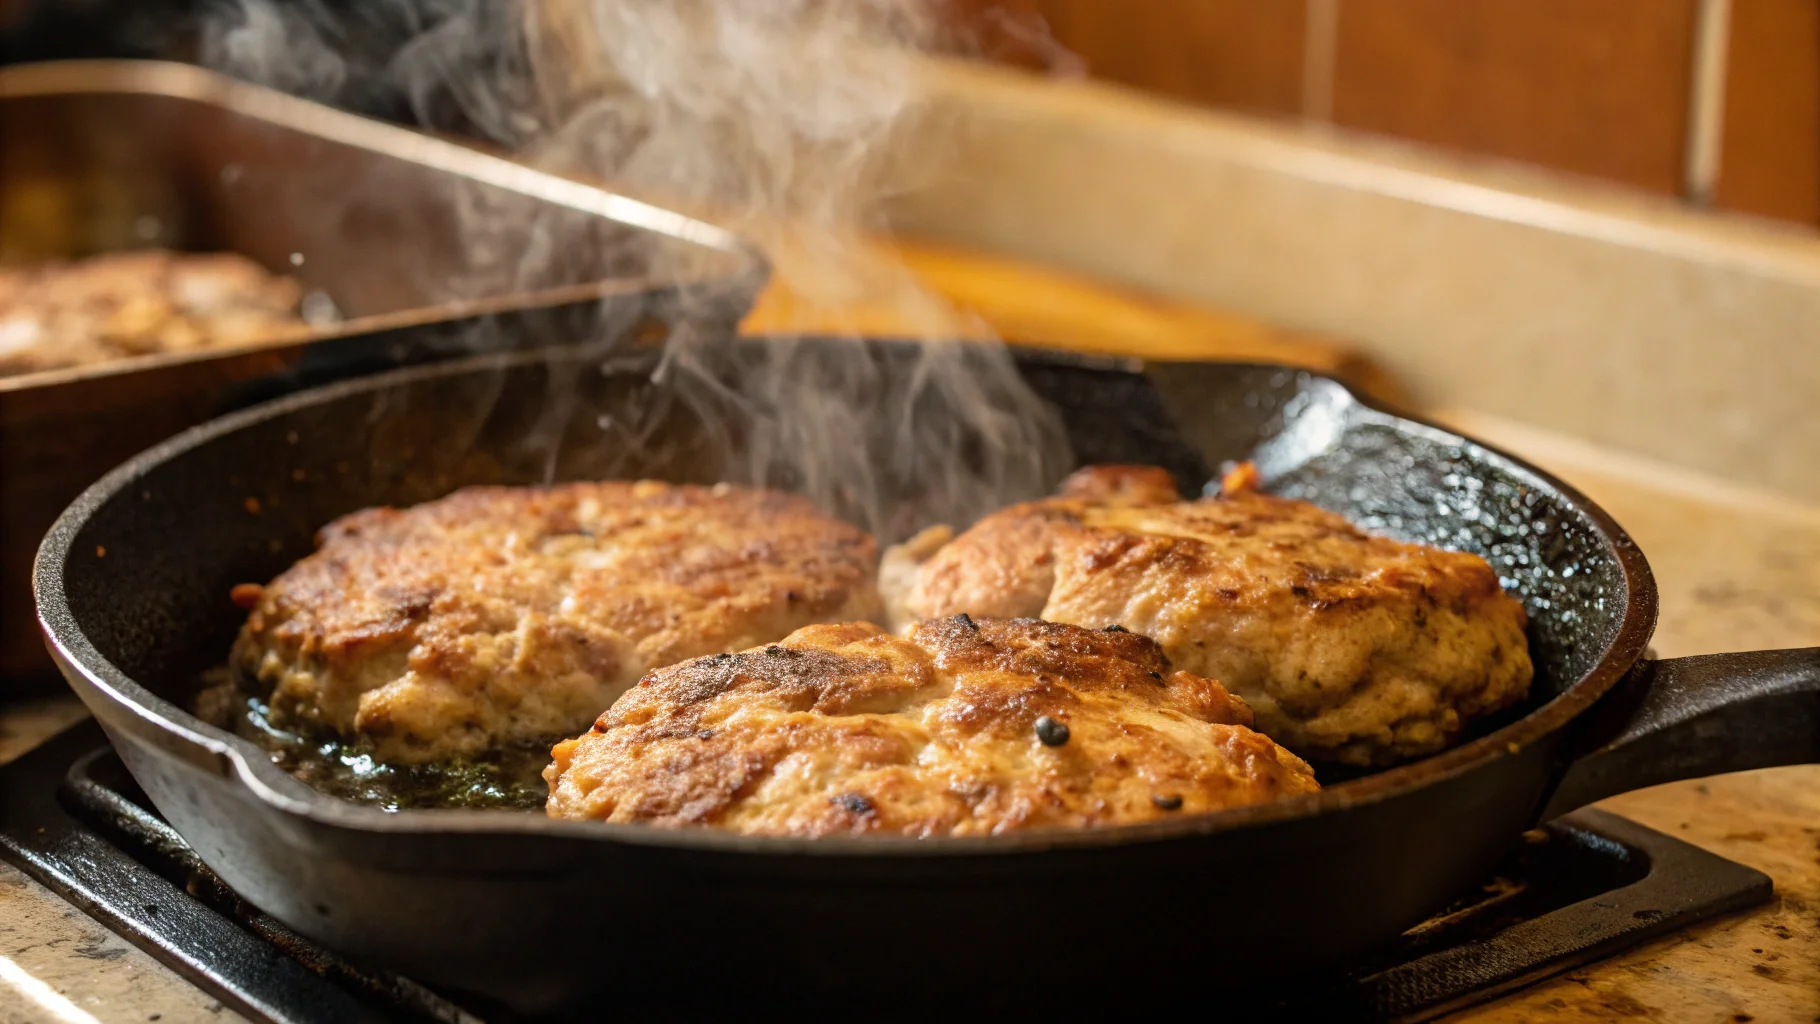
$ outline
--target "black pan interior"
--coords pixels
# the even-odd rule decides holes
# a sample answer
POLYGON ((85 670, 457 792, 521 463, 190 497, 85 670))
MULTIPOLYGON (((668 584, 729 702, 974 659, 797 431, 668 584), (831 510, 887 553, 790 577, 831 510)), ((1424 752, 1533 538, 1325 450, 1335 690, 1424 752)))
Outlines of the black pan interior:
MULTIPOLYGON (((182 436, 99 485, 89 499, 98 503, 72 542, 63 582, 73 623, 115 667, 161 696, 183 704, 200 672, 220 662, 242 617, 227 597, 235 583, 266 580, 312 549, 313 534, 324 522, 362 507, 419 503, 465 485, 642 476, 692 483, 720 480, 743 436, 737 415, 653 377, 656 355, 590 356, 570 351, 488 358, 375 378, 294 397, 182 436)), ((1230 459, 1255 458, 1270 490, 1316 502, 1386 534, 1482 553, 1529 609, 1537 682, 1529 708, 1559 693, 1594 666, 1611 642, 1629 596, 1608 535, 1591 512, 1535 471, 1456 436, 1364 405, 1330 379, 1282 367, 1238 364, 1135 364, 1021 351, 1017 368, 1066 427, 1075 463, 1134 462, 1164 465, 1194 494, 1230 459)), ((810 342, 820 359, 910 360, 909 343, 810 342)), ((911 506, 920 498, 916 480, 888 481, 911 506)))

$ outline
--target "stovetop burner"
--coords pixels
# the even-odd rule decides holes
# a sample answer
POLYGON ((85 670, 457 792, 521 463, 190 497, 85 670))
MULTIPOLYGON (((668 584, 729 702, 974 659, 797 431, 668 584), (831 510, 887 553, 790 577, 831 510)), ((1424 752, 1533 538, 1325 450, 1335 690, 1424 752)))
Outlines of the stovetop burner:
MULTIPOLYGON (((484 1024, 520 1019, 464 995, 440 993, 389 972, 352 964, 297 935, 235 895, 153 810, 91 721, 71 728, 0 771, 0 855, 244 1015, 256 1021, 296 1022, 416 1019, 484 1024)), ((1759 872, 1611 814, 1588 808, 1530 834, 1488 885, 1405 934, 1381 956, 1346 975, 1297 986, 1299 995, 1247 1008, 1246 1017, 1428 1020, 1701 921, 1770 900, 1771 880, 1759 872)))

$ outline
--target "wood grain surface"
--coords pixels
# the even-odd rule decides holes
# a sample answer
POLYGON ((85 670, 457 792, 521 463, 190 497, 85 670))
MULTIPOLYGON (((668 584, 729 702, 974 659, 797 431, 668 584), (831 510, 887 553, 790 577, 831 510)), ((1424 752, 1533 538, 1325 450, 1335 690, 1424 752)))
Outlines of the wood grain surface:
POLYGON ((1160 360, 1198 359, 1276 362, 1329 374, 1385 403, 1402 405, 1408 398, 1393 378, 1341 340, 1278 328, 1210 307, 1177 301, 1025 262, 930 243, 868 240, 869 257, 905 271, 841 279, 842 295, 832 297, 815 274, 796 265, 788 254, 774 253, 775 276, 741 327, 748 334, 787 332, 999 339, 1023 345, 1084 350, 1160 360))

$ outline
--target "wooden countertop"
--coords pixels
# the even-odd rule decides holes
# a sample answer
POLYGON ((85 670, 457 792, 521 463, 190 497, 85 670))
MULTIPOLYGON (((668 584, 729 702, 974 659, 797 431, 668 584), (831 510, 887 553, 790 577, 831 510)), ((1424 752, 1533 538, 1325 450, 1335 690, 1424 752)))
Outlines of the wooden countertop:
MULTIPOLYGON (((1633 1018, 1672 1021, 1820 1021, 1820 766, 1803 766, 1663 786, 1606 801, 1607 808, 1767 872, 1775 882, 1778 899, 1768 906, 1708 924, 1452 1016, 1455 1021, 1512 1022, 1633 1018)), ((1663 615, 1654 646, 1665 656, 1760 648, 1820 645, 1820 510, 1465 410, 1444 410, 1430 415, 1538 462, 1598 500, 1633 533, 1658 574, 1663 615)), ((1401 395, 1393 382, 1333 339, 1283 333, 1223 313, 1166 302, 1074 277, 933 247, 901 246, 905 263, 949 306, 942 318, 906 317, 891 296, 857 296, 833 304, 790 288, 788 266, 745 324, 750 331, 844 329, 893 334, 928 334, 930 322, 964 335, 999 334, 1015 342, 1169 359, 1218 358, 1277 360, 1328 372, 1395 402, 1401 395)), ((160 1011, 166 1021, 232 1018, 174 975, 16 872, 0 864, 0 954, 101 1021, 140 1021, 160 1011)), ((70 697, 0 709, 0 762, 82 714, 70 697)), ((50 1010, 9 1010, 4 1020, 58 1020, 50 1010)))

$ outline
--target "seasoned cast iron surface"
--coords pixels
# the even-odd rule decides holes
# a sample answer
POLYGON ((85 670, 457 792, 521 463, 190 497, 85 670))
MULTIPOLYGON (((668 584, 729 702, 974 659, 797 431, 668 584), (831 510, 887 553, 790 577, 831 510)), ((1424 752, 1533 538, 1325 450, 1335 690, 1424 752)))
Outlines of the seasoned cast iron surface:
MULTIPOLYGON (((710 482, 727 472, 723 446, 739 447, 743 432, 737 416, 702 394, 681 393, 650 381, 653 356, 631 355, 610 363, 557 354, 491 360, 487 369, 440 369, 318 393, 278 407, 287 410, 205 441, 180 460, 158 464, 95 512, 75 544, 64 580, 74 620, 105 657, 151 689, 185 707, 199 674, 220 662, 242 617, 226 596, 235 583, 266 580, 311 550, 314 530, 336 516, 377 504, 403 505, 428 500, 464 485, 650 475, 680 482, 710 482), (202 559, 193 545, 208 545, 226 552, 202 559)), ((1621 572, 1592 520, 1568 500, 1547 501, 1552 487, 1501 457, 1451 435, 1360 405, 1341 386, 1312 374, 1271 366, 1096 363, 1022 351, 1018 363, 1028 382, 1060 413, 1078 463, 1119 461, 1163 464, 1193 494, 1229 459, 1256 458, 1270 490, 1316 502, 1384 533, 1483 553, 1530 610, 1536 697, 1512 717, 1566 688, 1597 662, 1628 598, 1621 572)), ((915 480, 887 479, 886 490, 910 509, 922 498, 915 480)), ((907 344, 874 341, 871 353, 886 360, 910 358, 907 344)), ((824 342, 822 359, 858 358, 855 342, 824 342)))

